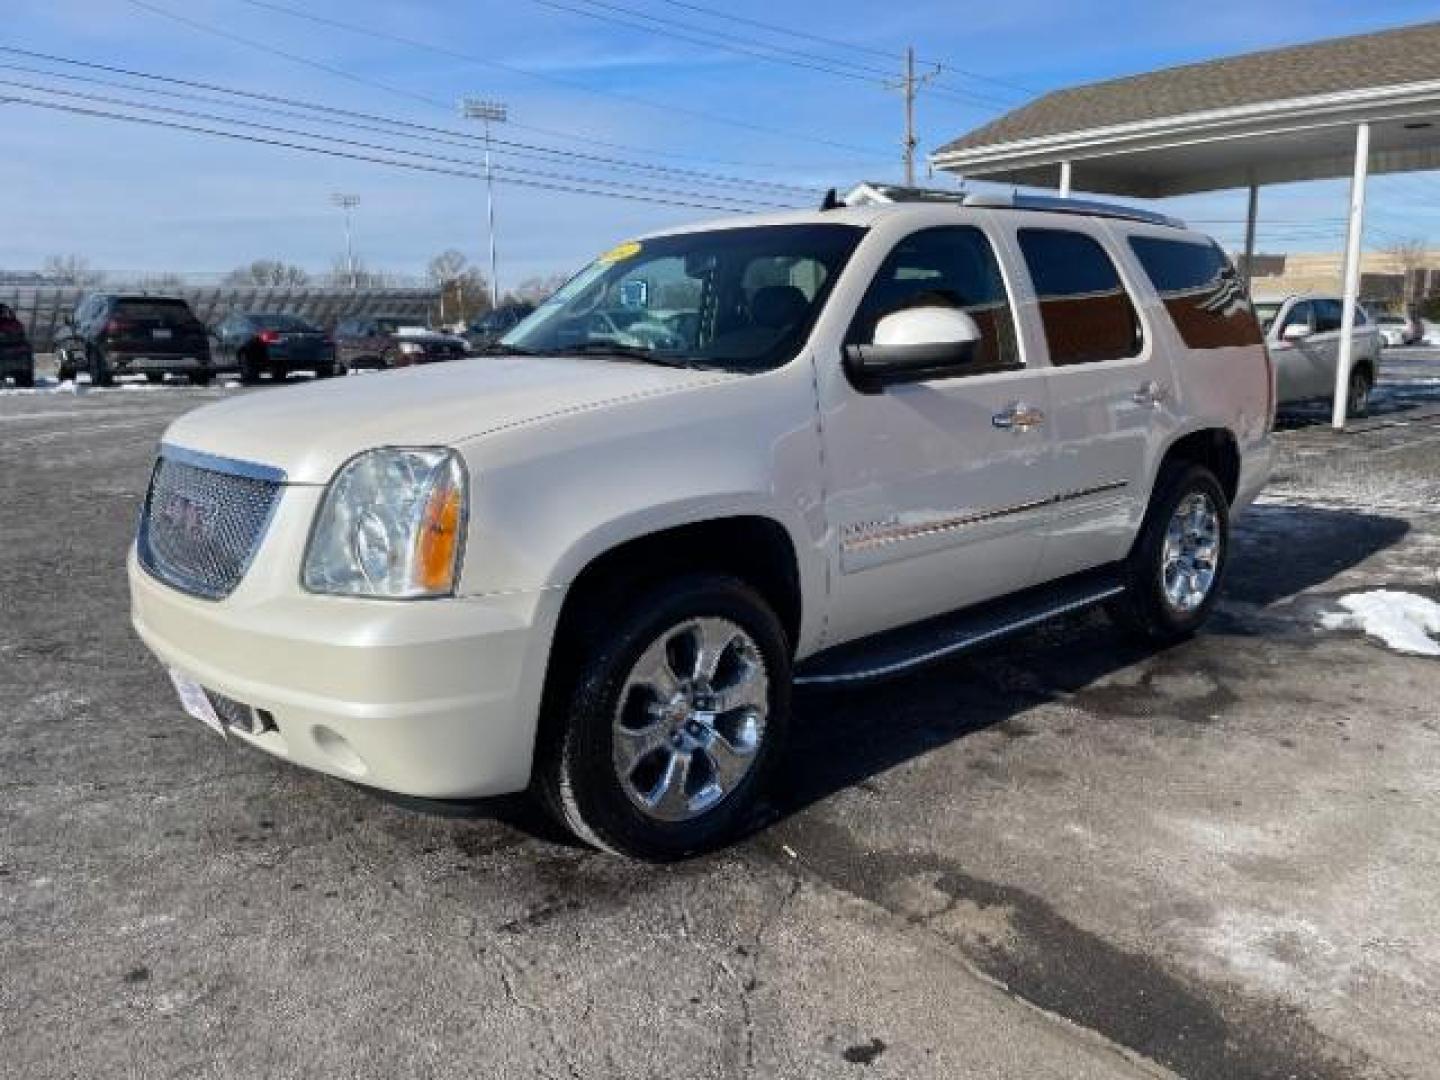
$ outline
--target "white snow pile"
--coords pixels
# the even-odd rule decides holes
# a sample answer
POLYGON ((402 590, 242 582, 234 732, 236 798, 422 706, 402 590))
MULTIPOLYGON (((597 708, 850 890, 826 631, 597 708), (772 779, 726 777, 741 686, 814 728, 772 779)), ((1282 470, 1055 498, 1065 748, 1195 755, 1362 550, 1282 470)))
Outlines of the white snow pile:
POLYGON ((1321 625, 1328 629, 1357 629, 1372 637, 1377 638, 1397 652, 1426 656, 1440 656, 1440 603, 1416 594, 1390 590, 1376 590, 1368 592, 1349 594, 1337 601, 1345 612, 1325 614, 1321 618, 1321 625))

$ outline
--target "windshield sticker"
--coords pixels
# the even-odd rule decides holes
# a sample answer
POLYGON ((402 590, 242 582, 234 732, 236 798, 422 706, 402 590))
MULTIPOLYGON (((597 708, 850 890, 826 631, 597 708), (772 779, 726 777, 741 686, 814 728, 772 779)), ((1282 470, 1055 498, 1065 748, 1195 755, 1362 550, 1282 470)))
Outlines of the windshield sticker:
POLYGON ((599 256, 597 261, 604 264, 614 264, 632 258, 641 251, 641 243, 632 241, 621 244, 599 256))

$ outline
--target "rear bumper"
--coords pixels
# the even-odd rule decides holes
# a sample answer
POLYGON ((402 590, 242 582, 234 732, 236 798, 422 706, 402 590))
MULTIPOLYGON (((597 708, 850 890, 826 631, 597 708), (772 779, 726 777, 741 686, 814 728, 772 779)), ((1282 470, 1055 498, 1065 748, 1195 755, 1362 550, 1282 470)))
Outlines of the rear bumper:
POLYGON ((105 362, 114 373, 167 372, 182 372, 214 370, 208 349, 198 349, 189 352, 167 353, 107 350, 104 354, 105 362))
MULTIPOLYGON (((549 645, 561 598, 557 591, 413 602, 391 602, 317 596, 301 592, 289 560, 259 558, 235 593, 217 602, 193 598, 157 581, 139 565, 133 546, 128 561, 132 623, 144 643, 160 661, 210 690, 270 715, 275 728, 255 735, 231 729, 231 736, 296 764, 384 790, 430 798, 470 798, 518 791, 528 786, 549 645)), ((286 534, 303 528, 311 508, 292 505, 278 511, 265 547, 293 550, 286 534)))
POLYGON ((33 370, 34 362, 32 348, 26 344, 18 346, 0 346, 0 375, 10 374, 18 371, 29 372, 33 370))

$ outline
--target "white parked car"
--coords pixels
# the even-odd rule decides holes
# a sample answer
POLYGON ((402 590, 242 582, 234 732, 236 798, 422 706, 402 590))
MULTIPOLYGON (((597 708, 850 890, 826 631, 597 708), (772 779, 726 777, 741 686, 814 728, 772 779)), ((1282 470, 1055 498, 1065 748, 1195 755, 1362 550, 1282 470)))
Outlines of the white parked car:
POLYGON ((627 242, 602 256, 508 335, 494 357, 231 400, 182 416, 164 436, 129 563, 134 627, 171 673, 188 710, 230 737, 295 763, 364 784, 429 798, 475 797, 532 789, 575 834, 600 847, 648 859, 674 859, 719 843, 748 823, 790 727, 792 687, 879 679, 1103 602, 1122 625, 1160 642, 1194 633, 1217 602, 1233 520, 1264 486, 1271 464, 1272 376, 1258 325, 1225 257, 1212 241, 1164 218, 1078 201, 973 197, 726 220, 627 242), (615 342, 607 316, 652 301, 670 335, 642 345, 615 342))
MULTIPOLYGON (((1276 372, 1278 404, 1283 405, 1318 399, 1334 400, 1344 300, 1340 297, 1314 293, 1272 298, 1256 298, 1254 306, 1266 336, 1276 372)), ((1372 394, 1380 372, 1381 334, 1362 306, 1358 306, 1353 334, 1347 412, 1350 417, 1363 417, 1368 413, 1372 394)))
POLYGON ((1384 313, 1372 316, 1384 347, 1402 347, 1419 343, 1424 335, 1423 329, 1417 320, 1394 314, 1384 313))

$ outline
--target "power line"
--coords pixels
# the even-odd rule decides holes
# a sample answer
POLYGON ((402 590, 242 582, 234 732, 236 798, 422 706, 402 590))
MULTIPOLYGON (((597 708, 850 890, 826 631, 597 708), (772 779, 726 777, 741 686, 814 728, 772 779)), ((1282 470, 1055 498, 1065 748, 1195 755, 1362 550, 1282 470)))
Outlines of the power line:
MULTIPOLYGON (((17 96, 6 96, 6 102, 77 115, 176 130, 348 160, 376 164, 413 171, 471 179, 483 179, 481 172, 374 156, 187 124, 17 96)), ((503 181, 512 185, 559 192, 732 213, 736 212, 736 207, 685 199, 607 191, 515 177, 503 181)))
MULTIPOLYGON (((782 26, 680 0, 659 0, 669 6, 688 10, 716 19, 720 19, 833 47, 893 60, 900 55, 887 50, 782 26)), ((987 82, 997 86, 1028 95, 1035 93, 1032 89, 1004 79, 957 67, 947 62, 917 57, 917 62, 925 66, 942 68, 969 79, 987 82)))
MULTIPOLYGON (((751 41, 704 28, 655 16, 604 0, 579 0, 589 6, 578 7, 560 0, 531 0, 542 6, 590 18, 602 22, 779 64, 857 81, 883 85, 894 76, 894 72, 867 65, 851 64, 777 46, 751 41)), ((943 91, 944 96, 970 104, 978 102, 1009 108, 1011 103, 962 91, 943 91)))
MULTIPOLYGON (((592 87, 574 80, 376 29, 317 15, 266 0, 238 0, 244 4, 377 39, 404 45, 466 63, 495 68, 587 93, 649 108, 792 140, 808 142, 868 155, 872 149, 808 134, 791 132, 682 106, 652 100, 636 95, 592 87)), ((274 52, 270 45, 241 38, 221 29, 208 26, 140 0, 127 0, 131 3, 184 22, 204 31, 241 42, 266 53, 274 52)), ((286 58, 302 64, 316 64, 307 58, 285 54, 286 58)), ((347 73, 344 77, 365 82, 360 77, 347 73)))
MULTIPOLYGON (((89 93, 50 88, 16 80, 0 79, 0 86, 7 86, 129 109, 136 109, 211 123, 229 124, 287 136, 305 138, 366 151, 393 154, 451 165, 480 166, 475 159, 460 158, 374 143, 195 111, 151 104, 89 93)), ((523 170, 503 165, 495 171, 504 175, 586 185, 662 195, 668 197, 684 197, 688 193, 636 184, 532 169, 523 170)), ((709 195, 738 207, 775 209, 778 204, 735 196, 709 195)))
MULTIPOLYGON (((157 94, 231 108, 244 108, 318 123, 322 120, 272 107, 280 105, 321 113, 326 123, 450 146, 478 146, 482 140, 469 132, 447 129, 275 95, 224 87, 220 85, 73 59, 0 45, 0 51, 56 63, 235 97, 265 103, 260 105, 224 102, 201 96, 132 86, 122 83, 1 63, 0 68, 10 68, 75 81, 88 82, 137 92, 157 94), (390 131, 372 126, 377 123, 404 130, 390 131)), ((708 185, 755 187, 811 196, 814 189, 759 180, 625 160, 497 138, 494 142, 515 156, 549 156, 699 182, 708 185)))

